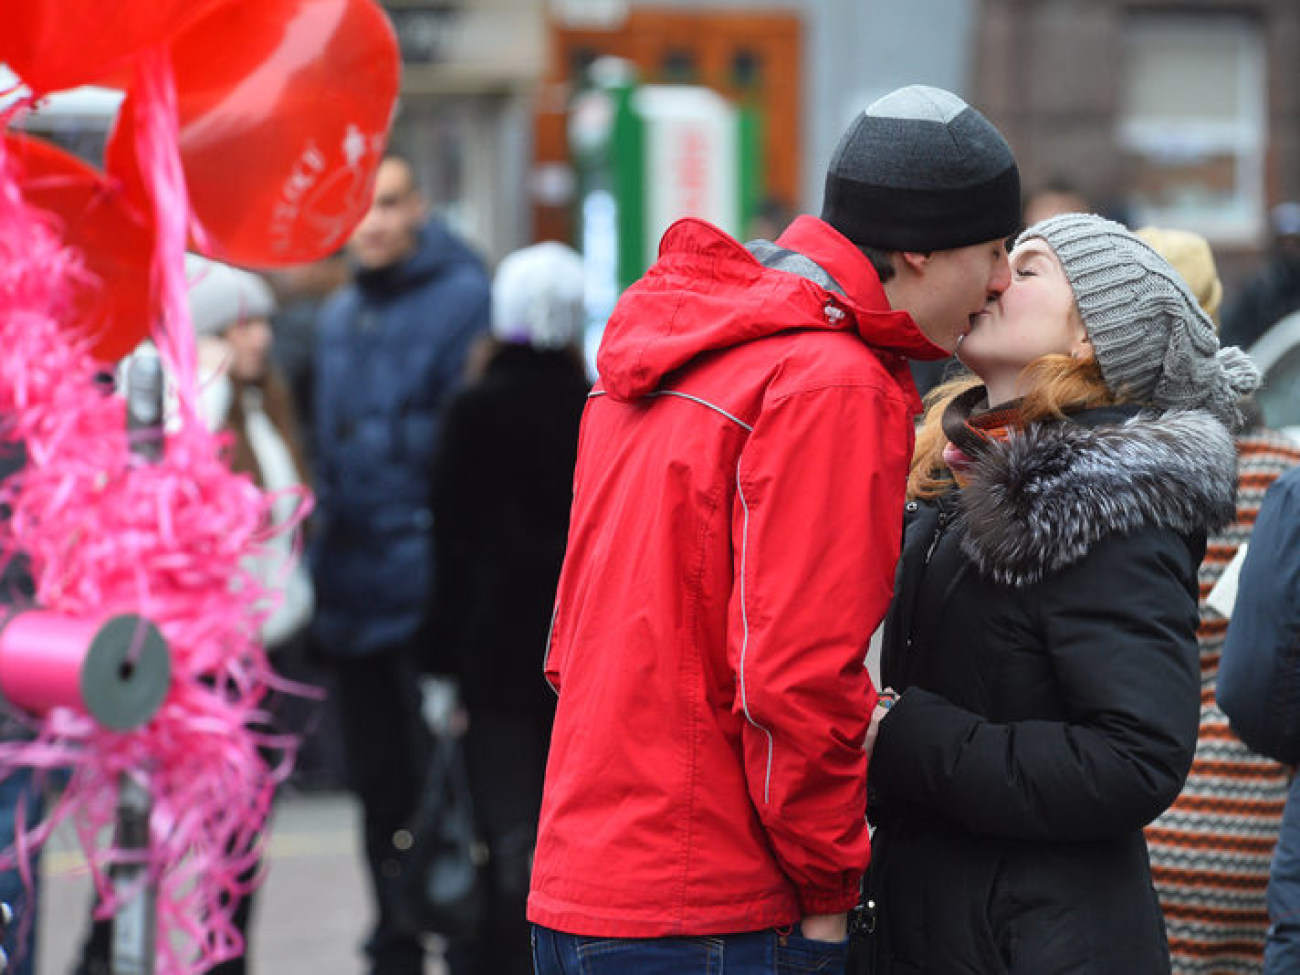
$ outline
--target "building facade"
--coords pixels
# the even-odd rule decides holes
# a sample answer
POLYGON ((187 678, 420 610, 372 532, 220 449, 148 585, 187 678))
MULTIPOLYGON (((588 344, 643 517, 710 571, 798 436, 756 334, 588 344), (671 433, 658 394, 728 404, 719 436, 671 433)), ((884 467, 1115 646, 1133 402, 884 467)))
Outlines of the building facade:
POLYGON ((1094 204, 1136 224, 1161 223, 1203 232, 1213 243, 1229 293, 1268 242, 1268 209, 1278 202, 1300 198, 1300 32, 1300 6, 1291 0, 1093 0, 1085 4, 1056 0, 982 0, 969 94, 1006 133, 1016 152, 1027 190, 1060 180, 1076 187, 1094 204))
POLYGON ((406 67, 394 138, 416 157, 434 201, 493 259, 531 239, 572 238, 576 180, 569 164, 567 115, 583 66, 602 53, 628 58, 646 83, 683 82, 709 85, 729 99, 761 105, 764 121, 762 168, 765 194, 794 212, 818 211, 822 176, 838 136, 855 112, 886 91, 907 83, 935 84, 962 94, 1003 129, 1019 158, 1026 192, 1055 181, 1073 185, 1099 209, 1134 223, 1158 222, 1201 231, 1213 241, 1229 289, 1267 246, 1269 206, 1300 195, 1300 20, 1295 0, 909 0, 711 0, 700 5, 658 0, 385 0, 403 43, 406 67))

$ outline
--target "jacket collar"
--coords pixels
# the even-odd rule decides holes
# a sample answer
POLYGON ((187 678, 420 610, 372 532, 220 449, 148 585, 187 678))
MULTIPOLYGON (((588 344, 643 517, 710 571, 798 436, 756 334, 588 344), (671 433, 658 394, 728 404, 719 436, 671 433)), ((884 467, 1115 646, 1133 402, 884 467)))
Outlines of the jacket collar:
POLYGON ((481 267, 477 257, 469 247, 453 235, 442 221, 434 218, 424 225, 418 233, 412 251, 388 267, 353 271, 358 289, 369 298, 385 298, 411 290, 457 265, 481 267))
POLYGON ((1155 415, 1111 408, 1086 412, 1066 421, 1038 423, 987 446, 966 472, 967 483, 960 496, 960 516, 966 528, 963 547, 982 572, 1003 583, 1027 585, 1083 559, 1100 539, 1156 526, 1187 533, 1215 531, 1235 517, 1236 449, 1231 433, 1209 413, 1185 410, 1155 415))
POLYGON ((596 361, 602 387, 617 399, 635 399, 657 388, 663 377, 701 355, 792 329, 855 331, 872 348, 911 404, 913 413, 920 413, 920 400, 906 360, 910 357, 934 359, 947 354, 927 341, 906 311, 892 311, 874 268, 861 252, 825 222, 810 216, 799 217, 777 241, 774 248, 795 251, 811 264, 782 273, 768 268, 740 243, 711 224, 690 217, 677 221, 664 233, 657 262, 621 296, 608 322, 596 361))
POLYGON ((892 309, 878 274, 860 250, 834 228, 820 219, 806 215, 798 218, 779 236, 777 244, 806 256, 827 272, 843 292, 842 299, 857 320, 859 333, 868 344, 903 357, 931 361, 947 358, 949 353, 927 339, 907 311, 892 309))

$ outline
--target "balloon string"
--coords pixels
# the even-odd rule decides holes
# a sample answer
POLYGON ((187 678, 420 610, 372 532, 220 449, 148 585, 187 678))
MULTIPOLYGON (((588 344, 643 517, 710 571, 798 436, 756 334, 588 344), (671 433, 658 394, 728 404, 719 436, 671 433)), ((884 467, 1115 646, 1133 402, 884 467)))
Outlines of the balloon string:
MULTIPOLYGON (((296 740, 267 732, 267 693, 294 691, 272 673, 256 635, 271 609, 266 586, 249 567, 271 539, 272 498, 225 462, 221 443, 195 417, 169 433, 166 450, 157 462, 142 464, 129 448, 124 398, 103 396, 94 379, 101 368, 77 334, 83 313, 70 296, 86 273, 79 254, 59 241, 58 220, 25 204, 14 171, 19 160, 0 139, 0 349, 0 428, 5 440, 24 444, 28 463, 20 473, 0 483, 0 502, 11 514, 0 522, 0 554, 27 556, 39 607, 74 618, 119 611, 139 613, 156 622, 171 651, 173 681, 161 711, 145 726, 121 733, 102 728, 80 709, 57 707, 31 720, 34 740, 0 741, 0 778, 19 767, 72 772, 48 816, 0 853, 0 870, 17 865, 62 822, 72 821, 107 918, 122 902, 110 883, 111 867, 129 855, 110 841, 121 774, 148 769, 152 800, 148 875, 158 883, 158 970, 161 975, 196 975, 242 951, 242 940, 233 923, 234 899, 258 883, 245 879, 259 855, 274 788, 288 773, 296 740), (258 747, 285 754, 270 768, 258 747)), ((170 280, 173 309, 183 268, 167 264, 184 242, 177 223, 160 220, 171 244, 159 246, 160 289, 170 280)), ((192 336, 159 327, 168 355, 183 362, 192 336)), ((184 205, 184 184, 171 172, 171 206, 184 205)), ((175 145, 154 147, 158 159, 176 161, 175 145)), ((164 140, 169 129, 163 111, 152 134, 164 140)), ((150 77, 152 91, 169 78, 150 77)), ((165 324, 186 323, 174 311, 165 324)))
POLYGON ((153 206, 156 235, 151 267, 153 288, 159 299, 160 315, 150 328, 162 359, 170 366, 175 382, 182 425, 197 421, 197 375, 196 352, 186 293, 184 257, 190 208, 179 147, 179 127, 175 81, 167 48, 156 47, 143 52, 135 66, 136 112, 135 147, 141 170, 151 176, 145 182, 153 206))

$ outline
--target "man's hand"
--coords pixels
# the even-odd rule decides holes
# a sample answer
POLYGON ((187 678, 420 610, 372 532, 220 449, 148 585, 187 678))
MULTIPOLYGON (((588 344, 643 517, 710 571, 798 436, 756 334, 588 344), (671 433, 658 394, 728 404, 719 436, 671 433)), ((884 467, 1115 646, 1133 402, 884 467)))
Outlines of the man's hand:
POLYGON ((841 942, 847 940, 847 913, 821 914, 805 916, 802 920, 800 927, 802 935, 809 940, 829 942, 841 942))

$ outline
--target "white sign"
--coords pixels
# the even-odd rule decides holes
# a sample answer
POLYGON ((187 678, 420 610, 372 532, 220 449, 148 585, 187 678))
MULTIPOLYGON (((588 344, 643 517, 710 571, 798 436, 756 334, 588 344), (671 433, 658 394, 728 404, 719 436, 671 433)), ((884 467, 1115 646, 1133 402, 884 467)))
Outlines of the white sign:
POLYGON ((550 6, 552 16, 561 26, 578 29, 596 29, 613 30, 622 26, 627 18, 629 10, 628 0, 551 0, 550 6))
POLYGON ((660 236, 673 221, 688 216, 704 219, 735 235, 741 233, 739 211, 738 133, 735 110, 716 92, 699 86, 645 86, 634 92, 634 109, 644 121, 646 162, 645 171, 645 255, 651 262, 657 253, 660 236))

